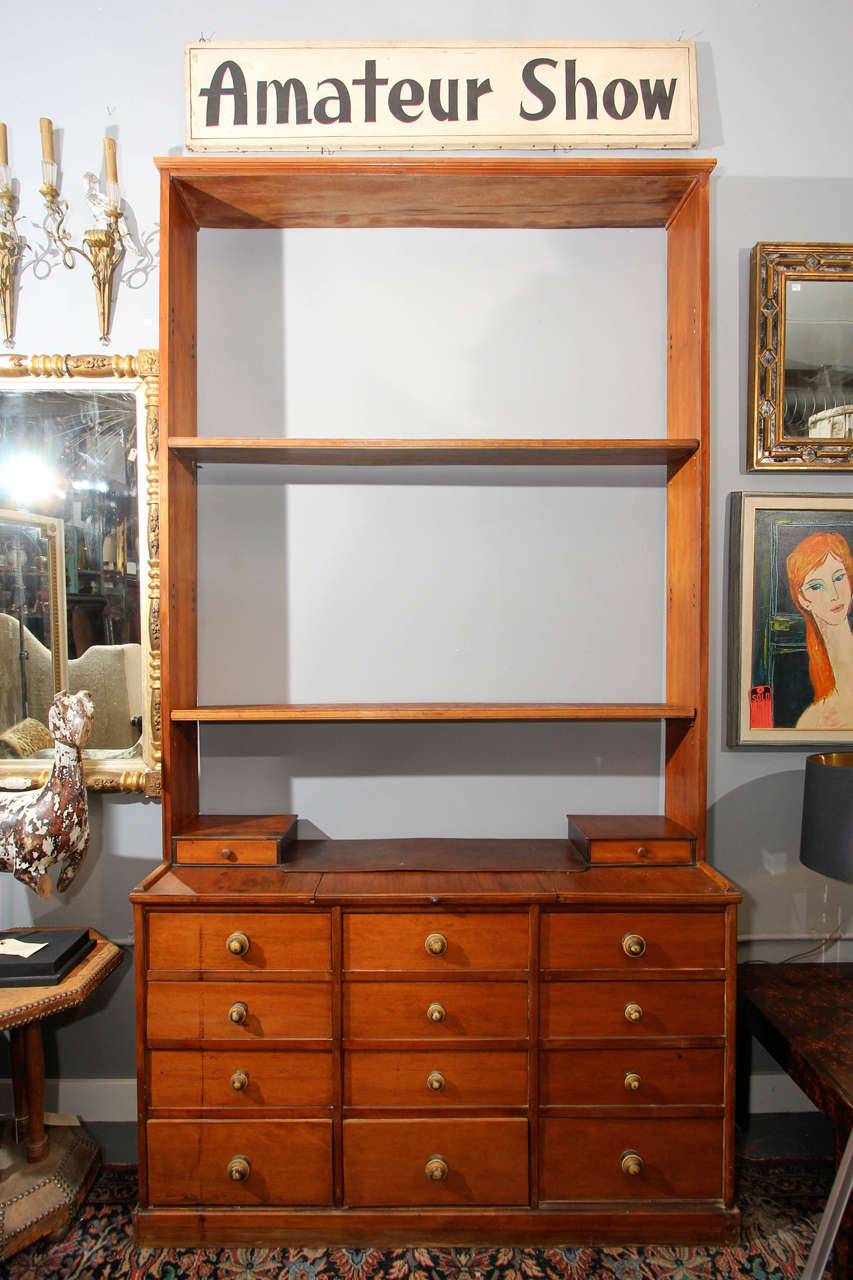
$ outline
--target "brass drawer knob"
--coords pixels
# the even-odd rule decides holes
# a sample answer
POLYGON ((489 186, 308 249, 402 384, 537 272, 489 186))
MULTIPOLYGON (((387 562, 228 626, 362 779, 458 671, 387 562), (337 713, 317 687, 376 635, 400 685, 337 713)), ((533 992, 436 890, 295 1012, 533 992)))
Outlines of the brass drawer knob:
POLYGON ((429 1073, 427 1080, 427 1086, 432 1091, 440 1091, 444 1089, 446 1081, 444 1075, 439 1071, 436 1070, 429 1073))
POLYGON ((637 1003, 631 1002, 625 1006, 624 1013, 625 1019, 632 1023, 637 1022, 643 1017, 643 1010, 637 1003))
POLYGON ((622 938, 621 947, 626 956, 633 958, 639 957, 643 955, 646 949, 646 944, 645 940, 641 935, 634 933, 628 933, 622 938))
POLYGON ((436 956, 442 955, 446 952, 448 944, 445 936, 439 932, 433 932, 428 935, 425 941, 425 949, 428 954, 436 956))
POLYGON ((425 1172, 428 1179, 432 1181, 442 1181, 447 1178, 449 1170, 447 1163, 441 1155, 433 1155, 427 1162, 425 1166, 425 1172))
POLYGON ((229 953, 236 956, 240 956, 244 955, 248 952, 250 945, 250 941, 248 937, 244 932, 237 931, 229 935, 226 941, 226 947, 229 953))
POLYGON ((230 1079, 230 1085, 233 1090, 238 1092, 243 1091, 248 1087, 249 1081, 249 1076, 244 1070, 237 1070, 232 1075, 230 1079))
POLYGON ((239 1025, 245 1023, 248 1015, 248 1009, 246 1004, 241 1001, 236 1001, 230 1008, 228 1012, 228 1018, 231 1023, 239 1025))
POLYGON ((627 1072, 624 1078, 624 1086, 627 1091, 632 1092, 639 1090, 642 1083, 642 1078, 637 1072, 627 1072))
POLYGON ((624 1152, 621 1158, 621 1166, 622 1172, 629 1176, 636 1176, 642 1173, 644 1167, 642 1158, 635 1150, 629 1150, 624 1152))
POLYGON ((444 1021, 446 1017, 446 1011, 441 1004, 437 1002, 432 1002, 427 1009, 427 1017, 430 1022, 435 1023, 439 1023, 444 1021))
POLYGON ((230 848, 226 846, 219 849, 219 855, 224 860, 233 861, 235 857, 234 851, 230 848))
POLYGON ((242 1182, 247 1180, 251 1171, 250 1161, 245 1156, 239 1155, 235 1155, 230 1161, 227 1167, 227 1174, 230 1180, 237 1182, 242 1182))

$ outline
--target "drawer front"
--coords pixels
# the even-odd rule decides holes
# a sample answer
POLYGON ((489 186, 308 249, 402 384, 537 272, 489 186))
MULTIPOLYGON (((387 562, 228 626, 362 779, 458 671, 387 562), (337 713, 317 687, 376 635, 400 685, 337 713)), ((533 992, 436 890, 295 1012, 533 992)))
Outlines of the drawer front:
POLYGON ((344 984, 343 997, 344 1037, 352 1039, 421 1039, 437 1041, 455 1038, 526 1038, 528 1031, 527 982, 450 982, 437 980, 432 982, 353 982, 344 984))
POLYGON ((269 1205, 322 1205, 332 1203, 332 1128, 330 1120, 240 1120, 150 1120, 147 1125, 149 1199, 154 1204, 269 1205), (234 1180, 231 1161, 244 1160, 234 1171, 246 1175, 240 1180, 234 1180))
POLYGON ((592 865, 643 864, 649 865, 662 864, 687 864, 693 861, 693 843, 690 839, 644 840, 607 840, 589 839, 589 860, 592 865))
POLYGON ((672 1119, 657 1117, 653 1118, 597 1119, 547 1118, 541 1122, 540 1168, 540 1202, 568 1201, 721 1199, 723 1195, 723 1133, 721 1120, 700 1118, 672 1119), (640 1157, 641 1170, 633 1174, 623 1169, 623 1159, 632 1151, 640 1157))
POLYGON ((240 1041, 299 1038, 329 1038, 331 1034, 331 989, 328 983, 228 982, 151 982, 148 987, 147 1029, 149 1041, 168 1040, 221 1039, 240 1041), (236 1022, 231 1013, 244 1019, 236 1022))
POLYGON ((647 1105, 723 1105, 723 1051, 719 1049, 657 1049, 630 1047, 623 1049, 589 1050, 546 1050, 541 1053, 541 1081, 540 1098, 542 1105, 642 1106, 647 1105))
POLYGON ((259 839, 199 838, 179 837, 174 839, 175 858, 178 863, 188 865, 276 865, 279 858, 279 842, 274 839, 259 839))
POLYGON ((147 917, 148 963, 150 970, 220 971, 237 973, 298 970, 329 970, 331 963, 331 932, 329 915, 324 913, 257 913, 236 909, 230 912, 150 912, 147 917))
POLYGON ((232 1050, 219 1051, 177 1050, 155 1050, 150 1053, 149 1062, 150 1105, 155 1108, 244 1107, 299 1107, 330 1106, 332 1102, 332 1061, 330 1053, 285 1050, 249 1052, 238 1047, 232 1050))
POLYGON ((526 1106, 528 1093, 527 1072, 527 1053, 523 1051, 466 1051, 437 1049, 398 1051, 357 1050, 346 1053, 344 1060, 344 1103, 349 1106, 418 1107, 526 1106))
POLYGON ((407 970, 439 973, 454 970, 524 970, 528 969, 529 931, 527 914, 468 913, 434 912, 388 914, 348 914, 343 918, 344 968, 351 971, 407 970))
POLYGON ((677 1036, 722 1035, 724 1031, 724 985, 722 981, 559 982, 542 983, 541 994, 542 1034, 544 1038, 677 1036))
POLYGON ((725 918, 718 913, 625 911, 617 913, 548 912, 542 915, 541 963, 542 969, 624 969, 628 972, 651 968, 686 969, 724 968, 725 962, 725 918), (627 939, 638 936, 642 945, 641 954, 629 954, 630 944, 627 939))
POLYGON ((351 1207, 382 1206, 434 1206, 484 1204, 515 1205, 528 1203, 528 1153, 527 1122, 523 1119, 435 1119, 415 1120, 344 1120, 343 1129, 345 1203, 351 1207))

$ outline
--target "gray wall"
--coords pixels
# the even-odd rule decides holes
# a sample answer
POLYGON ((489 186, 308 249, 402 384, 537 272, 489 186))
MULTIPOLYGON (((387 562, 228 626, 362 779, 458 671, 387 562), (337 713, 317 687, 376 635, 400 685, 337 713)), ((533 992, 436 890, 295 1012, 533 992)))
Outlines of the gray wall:
MULTIPOLYGON (((72 232, 84 229, 81 174, 100 167, 102 133, 114 132, 130 223, 140 238, 156 244, 158 184, 151 156, 183 150, 183 43, 203 35, 216 39, 694 39, 697 43, 702 155, 713 156, 711 273, 712 377, 710 858, 743 888, 744 953, 774 959, 836 930, 848 936, 853 892, 800 868, 796 858, 804 751, 729 751, 725 749, 726 499, 729 491, 847 492, 845 477, 745 475, 748 250, 758 240, 849 241, 853 200, 849 6, 845 0, 761 5, 605 0, 593 8, 438 0, 418 8, 379 0, 284 8, 264 0, 103 7, 84 2, 74 7, 48 3, 5 60, 3 106, 27 239, 41 246, 38 118, 48 114, 56 126, 72 232)), ((232 489, 205 483, 201 515, 202 695, 227 698, 419 698, 656 697, 661 692, 663 615, 657 552, 665 535, 660 477, 578 475, 457 477, 447 486, 420 472, 393 486, 378 476, 287 488, 250 474, 232 489)), ((662 233, 308 232, 235 236, 202 234, 201 430, 239 435, 653 435, 663 433, 662 233)), ((645 726, 315 726, 206 732, 202 792, 211 807, 295 811, 332 836, 435 834, 561 835, 566 811, 658 808, 660 734, 645 726)), ((159 805, 135 799, 93 797, 93 845, 74 891, 45 905, 5 877, 0 885, 0 928, 37 922, 90 924, 130 944, 129 890, 159 859, 159 805)), ((48 1069, 70 1085, 58 1099, 95 1122, 132 1115, 133 1033, 131 964, 91 1008, 48 1033, 48 1069)), ((29 262, 22 278, 16 349, 24 353, 97 350, 92 290, 85 267, 35 271, 29 262)), ((124 352, 157 344, 157 278, 130 263, 119 291, 110 350, 124 352)))

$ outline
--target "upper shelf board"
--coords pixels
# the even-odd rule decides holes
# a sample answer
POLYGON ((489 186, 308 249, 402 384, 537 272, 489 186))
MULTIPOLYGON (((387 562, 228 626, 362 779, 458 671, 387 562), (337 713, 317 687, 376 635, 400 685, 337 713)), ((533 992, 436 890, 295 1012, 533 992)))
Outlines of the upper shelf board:
POLYGON ((181 156, 154 159, 166 182, 176 191, 198 228, 360 227, 521 227, 545 229, 595 227, 644 228, 665 227, 697 184, 705 180, 716 162, 706 158, 677 159, 465 158, 442 156, 434 159, 321 157, 213 157, 181 156))
POLYGON ((313 703, 305 704, 205 706, 172 710, 171 718, 173 722, 215 723, 389 721, 480 721, 608 720, 619 721, 690 720, 695 719, 695 707, 681 704, 639 703, 388 703, 337 704, 313 703))
POLYGON ((619 466, 681 464, 698 450, 698 439, 544 440, 514 439, 345 439, 232 438, 192 437, 173 437, 168 441, 171 452, 200 463, 216 463, 334 465, 615 465, 619 466))

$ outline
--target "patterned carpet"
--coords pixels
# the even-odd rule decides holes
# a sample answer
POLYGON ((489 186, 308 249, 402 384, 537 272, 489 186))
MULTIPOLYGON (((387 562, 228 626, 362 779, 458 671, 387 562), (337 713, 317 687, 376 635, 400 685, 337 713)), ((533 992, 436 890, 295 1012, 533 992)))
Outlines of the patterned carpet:
POLYGON ((132 1241, 131 1213, 136 1197, 136 1170, 129 1167, 108 1167, 101 1172, 69 1234, 58 1244, 38 1243, 0 1263, 1 1280, 410 1280, 596 1280, 600 1277, 633 1280, 794 1280, 803 1267, 832 1177, 831 1165, 819 1160, 741 1160, 738 1167, 738 1202, 744 1219, 740 1241, 737 1245, 713 1247, 615 1247, 343 1249, 138 1249, 132 1241))

